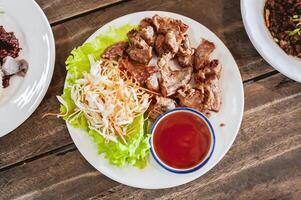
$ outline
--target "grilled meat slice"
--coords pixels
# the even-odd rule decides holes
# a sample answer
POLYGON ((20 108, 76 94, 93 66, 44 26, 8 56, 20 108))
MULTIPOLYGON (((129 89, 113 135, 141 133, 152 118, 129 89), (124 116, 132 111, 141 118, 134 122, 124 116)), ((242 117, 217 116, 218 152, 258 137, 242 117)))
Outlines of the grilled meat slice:
POLYGON ((184 38, 182 34, 180 32, 172 30, 168 30, 165 36, 165 42, 164 40, 167 49, 174 54, 176 54, 179 50, 181 44, 184 38))
POLYGON ((184 38, 182 34, 176 31, 170 30, 165 34, 166 35, 160 34, 158 35, 155 42, 155 49, 158 56, 158 57, 162 57, 162 55, 171 52, 173 56, 172 57, 178 52, 182 41, 184 38))
POLYGON ((155 34, 154 30, 152 26, 146 26, 146 27, 141 29, 139 32, 141 36, 146 42, 149 46, 153 46, 155 41, 155 34))
POLYGON ((184 33, 187 31, 188 27, 189 26, 185 24, 180 20, 174 19, 167 17, 161 17, 157 15, 154 15, 152 19, 153 23, 154 26, 157 33, 161 33, 166 34, 168 30, 172 30, 177 31, 183 33, 184 33))
POLYGON ((151 75, 146 81, 146 87, 150 90, 155 92, 159 92, 160 90, 160 88, 158 78, 156 74, 155 73, 151 75))
POLYGON ((221 70, 221 65, 217 59, 215 59, 211 61, 202 69, 198 70, 196 74, 195 75, 195 79, 196 83, 210 83, 213 79, 217 78, 218 79, 220 78, 221 70))
POLYGON ((148 45, 144 39, 142 37, 138 30, 134 29, 127 33, 130 43, 130 47, 127 50, 127 52, 130 58, 138 63, 147 65, 150 61, 152 57, 152 47, 148 45))
POLYGON ((135 61, 141 64, 143 64, 147 65, 150 61, 152 57, 152 49, 151 47, 140 49, 133 46, 130 46, 127 50, 127 52, 130 58, 135 61))
POLYGON ((204 88, 204 97, 205 95, 204 103, 205 107, 207 110, 211 110, 217 112, 220 110, 221 104, 221 91, 219 85, 219 80, 215 77, 216 78, 212 79, 211 78, 210 85, 205 85, 204 88))
POLYGON ((204 100, 204 94, 202 90, 195 89, 189 86, 190 85, 185 85, 185 86, 177 91, 177 97, 180 101, 180 105, 183 106, 190 107, 200 111, 200 112, 204 112, 205 110, 203 102, 204 100))
POLYGON ((141 86, 144 86, 151 75, 159 71, 154 67, 152 66, 147 66, 130 62, 128 59, 129 58, 124 58, 119 61, 119 63, 120 69, 123 70, 133 77, 134 79, 138 81, 141 86))
POLYGON ((179 56, 178 55, 177 60, 180 66, 185 68, 186 67, 193 67, 194 61, 194 54, 190 54, 192 55, 183 56, 179 56))
POLYGON ((158 56, 159 57, 161 57, 165 52, 164 46, 165 36, 163 34, 159 34, 156 38, 155 45, 155 49, 158 56))
POLYGON ((194 63, 194 55, 195 49, 192 48, 190 42, 188 35, 184 35, 184 40, 183 40, 178 52, 177 57, 178 62, 181 67, 192 67, 194 63))
POLYGON ((156 96, 156 103, 152 106, 151 107, 149 113, 149 117, 152 119, 156 119, 158 116, 167 111, 175 108, 176 107, 176 103, 173 99, 169 98, 156 96))
POLYGON ((145 28, 149 26, 153 26, 153 22, 152 18, 147 17, 141 20, 139 25, 141 29, 142 28, 145 28))
POLYGON ((203 68, 203 69, 198 70, 194 77, 195 78, 196 86, 200 91, 203 91, 204 97, 203 104, 205 109, 207 110, 211 110, 216 112, 220 110, 221 104, 221 91, 219 85, 219 80, 221 72, 221 66, 218 60, 213 60, 203 68))
POLYGON ((160 87, 161 85, 161 92, 165 97, 168 96, 175 94, 178 89, 186 84, 191 80, 192 74, 192 68, 187 68, 179 70, 171 70, 170 65, 169 67, 169 62, 172 56, 170 52, 169 54, 165 54, 160 58, 158 60, 158 66, 160 70, 161 74, 160 87))
POLYGON ((200 44, 197 48, 195 54, 195 60, 194 58, 195 64, 195 69, 201 69, 205 67, 208 63, 210 54, 212 53, 215 48, 215 44, 207 40, 203 39, 202 40, 200 44))
POLYGON ((128 42, 120 42, 115 44, 114 44, 110 46, 106 49, 102 55, 102 58, 108 59, 112 60, 110 59, 116 59, 123 56, 124 51, 125 51, 128 46, 128 42))
POLYGON ((130 43, 130 46, 134 46, 135 47, 141 49, 149 47, 145 40, 141 37, 141 35, 137 29, 133 29, 127 33, 128 38, 130 43))

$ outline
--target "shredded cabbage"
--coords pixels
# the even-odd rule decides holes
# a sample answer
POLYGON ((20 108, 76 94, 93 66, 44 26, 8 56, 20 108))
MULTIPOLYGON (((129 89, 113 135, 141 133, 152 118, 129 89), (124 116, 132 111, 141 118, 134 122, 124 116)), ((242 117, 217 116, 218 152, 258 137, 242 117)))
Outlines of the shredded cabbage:
MULTIPOLYGON (((144 100, 140 103, 145 104, 136 112, 137 116, 132 116, 133 118, 127 121, 128 125, 126 125, 126 134, 123 135, 123 141, 121 137, 114 137, 110 140, 106 135, 100 134, 98 130, 93 129, 89 121, 86 114, 78 109, 78 102, 74 101, 76 92, 75 89, 81 82, 90 71, 93 75, 93 69, 91 69, 91 63, 93 67, 95 60, 100 60, 100 56, 107 47, 115 43, 122 41, 127 41, 126 33, 137 26, 127 24, 118 28, 110 28, 108 32, 102 35, 98 36, 93 40, 71 51, 71 55, 67 58, 66 63, 67 73, 66 84, 62 95, 58 97, 61 104, 60 111, 63 118, 71 125, 76 128, 79 128, 87 132, 92 137, 97 145, 99 154, 105 154, 105 157, 110 163, 120 167, 129 164, 141 168, 146 167, 150 147, 148 142, 149 136, 147 129, 147 122, 144 118, 145 107, 148 106, 148 102, 144 100)), ((127 123, 123 121, 125 125, 127 123)))

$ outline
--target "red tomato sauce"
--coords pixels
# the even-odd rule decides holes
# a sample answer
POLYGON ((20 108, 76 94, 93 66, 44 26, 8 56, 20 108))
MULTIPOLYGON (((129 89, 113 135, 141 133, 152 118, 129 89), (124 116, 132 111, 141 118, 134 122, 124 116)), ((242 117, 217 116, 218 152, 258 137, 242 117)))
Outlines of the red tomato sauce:
POLYGON ((201 162, 206 156, 210 148, 211 140, 211 136, 210 131, 206 123, 200 118, 196 115, 192 113, 188 112, 177 112, 169 115, 163 118, 156 127, 154 131, 154 139, 153 137, 154 150, 162 162, 171 167, 179 169, 187 169, 195 166, 201 162))

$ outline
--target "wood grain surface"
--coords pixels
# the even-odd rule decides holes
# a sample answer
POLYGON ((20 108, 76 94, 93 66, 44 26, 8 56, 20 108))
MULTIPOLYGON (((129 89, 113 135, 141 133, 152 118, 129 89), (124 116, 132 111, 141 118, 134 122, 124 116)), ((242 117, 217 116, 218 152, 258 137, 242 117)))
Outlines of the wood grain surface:
POLYGON ((36 0, 37 4, 38 3, 45 13, 51 25, 52 24, 56 24, 63 21, 76 17, 80 15, 86 14, 90 12, 116 4, 125 0, 80 0, 82 1, 74 0, 36 0))
POLYGON ((51 22, 56 42, 56 61, 54 75, 48 91, 44 99, 38 108, 26 122, 5 137, 0 138, 0 199, 83 199, 87 198, 104 199, 188 199, 244 199, 300 199, 301 192, 301 85, 274 71, 259 55, 250 42, 246 34, 242 23, 239 0, 197 0, 134 0, 130 1, 104 0, 99 1, 93 0, 86 1, 70 0, 37 0, 51 22), (244 82, 245 96, 245 112, 242 127, 234 144, 223 160, 207 174, 188 184, 167 190, 143 190, 124 186, 105 177, 88 164, 77 150, 70 137, 63 120, 52 117, 42 119, 43 114, 47 112, 57 112, 59 105, 55 96, 62 92, 66 72, 64 63, 70 51, 75 47, 80 45, 95 31, 100 27, 111 20, 126 14, 145 10, 162 10, 174 12, 185 15, 200 22, 217 34, 231 51, 238 64, 244 82))

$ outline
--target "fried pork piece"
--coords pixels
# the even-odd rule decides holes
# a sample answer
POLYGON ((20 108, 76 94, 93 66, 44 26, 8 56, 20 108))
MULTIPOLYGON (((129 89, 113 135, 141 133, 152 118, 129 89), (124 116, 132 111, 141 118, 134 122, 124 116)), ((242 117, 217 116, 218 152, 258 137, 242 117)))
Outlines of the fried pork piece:
POLYGON ((165 34, 166 35, 160 34, 158 35, 155 42, 155 49, 158 56, 158 57, 162 57, 163 54, 172 53, 172 57, 179 51, 181 44, 184 38, 184 36, 180 33, 176 31, 170 30, 165 34))
POLYGON ((205 100, 204 103, 206 109, 209 110, 217 112, 220 110, 221 104, 221 91, 219 85, 219 79, 217 79, 216 77, 210 80, 210 84, 208 85, 205 84, 204 87, 205 100))
POLYGON ((130 46, 127 51, 131 59, 141 64, 143 64, 147 65, 150 61, 152 57, 152 48, 150 47, 141 49, 135 48, 137 47, 130 46))
POLYGON ((186 84, 191 80, 192 74, 192 68, 187 68, 179 70, 172 70, 169 65, 169 62, 172 57, 172 53, 167 53, 169 54, 165 54, 160 58, 158 60, 158 66, 160 70, 161 74, 160 85, 161 89, 161 93, 166 97, 175 94, 178 89, 186 84))
POLYGON ((150 90, 158 93, 160 90, 159 81, 156 73, 152 74, 146 81, 146 87, 150 90))
POLYGON ((208 63, 209 61, 209 57, 211 53, 212 53, 215 48, 215 44, 207 40, 203 39, 202 40, 200 44, 197 48, 195 54, 195 58, 194 60, 195 64, 195 68, 197 69, 201 69, 205 67, 208 63))
POLYGON ((165 36, 163 34, 159 34, 156 38, 155 45, 155 49, 158 56, 159 57, 161 57, 165 52, 166 51, 164 47, 165 36))
POLYGON ((183 106, 190 107, 198 110, 201 112, 205 112, 209 110, 217 112, 220 110, 221 104, 221 92, 218 83, 219 80, 215 78, 216 79, 212 79, 210 84, 202 84, 198 87, 196 88, 192 88, 187 86, 182 88, 177 91, 177 97, 180 101, 180 105, 183 106))
POLYGON ((221 66, 218 60, 213 60, 208 64, 204 67, 205 68, 198 70, 194 77, 196 84, 196 88, 202 92, 204 96, 203 103, 205 109, 208 110, 216 111, 216 112, 220 110, 221 102, 221 91, 219 85, 219 81, 221 70, 221 66))
POLYGON ((164 42, 168 51, 174 54, 176 54, 179 50, 181 44, 184 38, 183 36, 184 35, 179 32, 174 30, 168 30, 165 36, 165 40, 164 42))
POLYGON ((155 34, 154 30, 152 26, 147 26, 143 28, 142 27, 140 31, 139 31, 141 36, 146 42, 149 46, 153 46, 155 41, 155 34))
POLYGON ((148 45, 144 39, 142 37, 138 30, 134 29, 127 33, 128 39, 129 37, 130 46, 127 50, 127 52, 130 58, 135 61, 139 63, 147 65, 150 61, 152 57, 152 47, 148 45))
POLYGON ((204 94, 203 90, 200 90, 192 88, 190 85, 185 85, 185 86, 177 91, 177 97, 180 101, 180 104, 181 106, 190 107, 200 111, 200 112, 204 112, 205 110, 203 102, 204 100, 204 94))
POLYGON ((124 52, 128 46, 128 42, 121 42, 114 44, 110 46, 106 49, 102 55, 102 58, 109 59, 109 60, 114 59, 116 59, 123 56, 124 52))
POLYGON ((139 24, 139 25, 141 28, 145 28, 149 26, 153 26, 153 22, 152 18, 147 17, 143 19, 142 19, 139 24))
POLYGON ((209 82, 216 77, 218 80, 220 77, 221 69, 221 65, 217 59, 215 59, 211 61, 201 70, 198 70, 195 77, 195 81, 198 83, 203 83, 207 81, 208 82, 209 80, 209 82))
POLYGON ((147 66, 139 64, 136 64, 129 61, 128 58, 124 58, 119 61, 120 69, 123 70, 131 75, 134 79, 138 81, 141 86, 144 86, 151 75, 159 71, 154 67, 152 66, 147 66))
POLYGON ((188 27, 189 26, 185 24, 180 20, 179 20, 167 17, 161 17, 157 15, 154 15, 152 19, 152 22, 154 26, 157 33, 160 33, 165 34, 170 30, 178 31, 179 32, 184 33, 187 31, 188 27))
POLYGON ((183 40, 178 52, 177 57, 178 62, 181 67, 192 67, 194 63, 194 55, 195 49, 192 48, 190 42, 188 35, 184 35, 184 40, 183 40))
POLYGON ((161 114, 167 111, 175 108, 176 107, 176 103, 173 99, 169 98, 156 96, 156 103, 152 106, 151 107, 149 112, 149 116, 151 119, 155 119, 161 114))
POLYGON ((127 33, 128 38, 130 43, 130 46, 134 46, 135 47, 141 49, 149 47, 145 40, 142 38, 138 30, 137 29, 133 29, 127 33))

